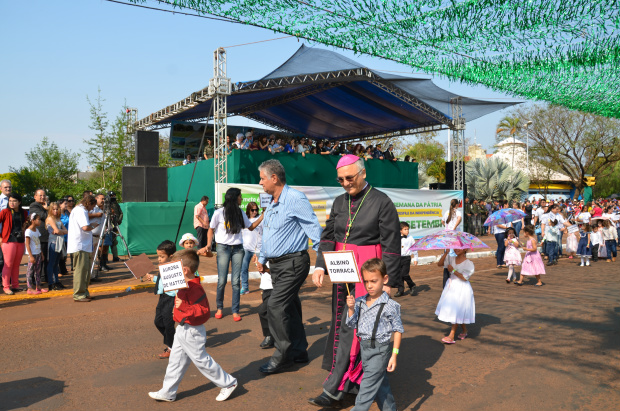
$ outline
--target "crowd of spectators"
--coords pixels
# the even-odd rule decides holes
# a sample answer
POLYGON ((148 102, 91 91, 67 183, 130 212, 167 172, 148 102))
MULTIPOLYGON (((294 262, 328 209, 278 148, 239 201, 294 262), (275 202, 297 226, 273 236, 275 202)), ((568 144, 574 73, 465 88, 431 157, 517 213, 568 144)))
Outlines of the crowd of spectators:
MULTIPOLYGON (((40 283, 47 283, 47 288, 37 287, 36 291, 29 289, 29 293, 43 292, 65 289, 64 285, 59 281, 59 277, 69 275, 68 259, 75 276, 78 270, 93 276, 83 280, 86 285, 80 285, 80 289, 86 288, 88 283, 98 281, 97 275, 99 271, 107 271, 108 247, 113 251, 113 261, 120 261, 116 247, 117 243, 114 233, 109 233, 98 251, 96 245, 102 232, 101 223, 105 217, 102 210, 105 194, 93 195, 91 191, 84 191, 78 206, 73 195, 67 195, 52 203, 43 189, 37 189, 34 194, 34 201, 27 208, 22 203, 22 197, 14 192, 11 181, 3 179, 0 183, 0 271, 2 275, 3 289, 5 293, 10 295, 24 290, 19 286, 17 278, 24 251, 29 249, 25 245, 30 238, 36 238, 34 245, 30 250, 41 254, 35 277, 40 278, 40 283), (41 222, 36 228, 36 237, 26 235, 26 228, 34 219, 35 214, 41 222), (80 251, 88 253, 88 260, 71 248, 74 239, 78 239, 80 251), (76 210, 80 206, 85 217, 78 224, 76 210), (99 268, 91 272, 91 263, 96 257, 99 261, 99 268), (90 237, 89 241, 83 241, 85 236, 90 237), (73 258, 79 255, 78 261, 73 258)), ((112 215, 120 214, 118 221, 123 219, 117 203, 112 209, 112 215)))
MULTIPOLYGON (((390 143, 387 148, 383 149, 382 144, 364 146, 360 143, 354 144, 333 142, 329 140, 313 140, 305 137, 297 138, 284 137, 273 134, 269 135, 255 136, 253 130, 246 133, 238 133, 233 142, 227 135, 226 151, 229 153, 236 149, 254 151, 267 151, 272 154, 283 153, 296 153, 304 155, 309 154, 342 156, 348 154, 354 154, 366 160, 375 159, 390 161, 398 161, 394 153, 394 146, 390 143)), ((211 139, 207 139, 203 153, 203 159, 209 159, 215 156, 213 143, 211 139)), ((408 162, 417 162, 407 154, 402 160, 408 162)), ((191 163, 191 157, 183 161, 183 165, 191 163)))

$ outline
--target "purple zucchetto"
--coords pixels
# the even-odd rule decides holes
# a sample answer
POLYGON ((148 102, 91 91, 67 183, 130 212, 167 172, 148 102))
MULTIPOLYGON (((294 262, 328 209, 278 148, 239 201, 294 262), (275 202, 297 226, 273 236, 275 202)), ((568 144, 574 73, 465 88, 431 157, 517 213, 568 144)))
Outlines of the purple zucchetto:
POLYGON ((336 167, 337 169, 353 164, 361 158, 357 156, 352 154, 348 154, 343 156, 342 156, 340 160, 338 162, 336 167))

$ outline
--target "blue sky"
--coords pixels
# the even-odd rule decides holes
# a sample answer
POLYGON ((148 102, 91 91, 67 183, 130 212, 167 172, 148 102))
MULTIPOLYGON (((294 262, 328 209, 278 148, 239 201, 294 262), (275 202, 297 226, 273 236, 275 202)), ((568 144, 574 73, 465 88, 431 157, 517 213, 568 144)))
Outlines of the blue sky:
MULTIPOLYGON (((284 35, 263 29, 187 16, 142 9, 101 0, 36 0, 25 2, 0 1, 0 43, 2 52, 0 60, 0 137, 3 146, 0 174, 27 164, 24 153, 30 150, 45 136, 60 146, 78 152, 86 147, 82 140, 91 137, 89 110, 86 97, 96 98, 97 90, 101 89, 105 110, 112 121, 124 104, 138 108, 140 118, 177 101, 206 86, 212 74, 213 51, 217 48, 279 37, 284 35)), ((227 51, 229 76, 234 82, 258 79, 273 70, 293 54, 302 43, 292 38, 232 48, 227 51)), ((468 123, 466 133, 472 140, 475 132, 479 143, 488 149, 494 145, 494 130, 499 121, 508 111, 504 110, 468 123)), ((510 98, 482 87, 470 87, 433 77, 436 84, 455 93, 474 98, 510 98)), ((330 48, 373 69, 411 73, 415 71, 404 65, 366 56, 356 56, 350 52, 330 48)), ((229 122, 241 125, 251 124, 247 119, 236 119, 229 122)), ((83 159, 79 166, 85 171, 89 165, 83 159)), ((442 132, 439 140, 446 140, 449 132, 442 132)))

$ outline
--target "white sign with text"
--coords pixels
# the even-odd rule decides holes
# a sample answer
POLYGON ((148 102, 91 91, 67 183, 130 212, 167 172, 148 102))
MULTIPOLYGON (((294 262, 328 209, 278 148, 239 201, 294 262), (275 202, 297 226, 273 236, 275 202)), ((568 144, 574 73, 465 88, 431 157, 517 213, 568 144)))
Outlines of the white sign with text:
POLYGON ((163 287, 164 292, 172 291, 181 289, 188 288, 183 272, 183 266, 181 261, 178 261, 166 264, 159 265, 159 270, 163 287))
POLYGON ((265 193, 260 193, 259 198, 260 196, 260 208, 267 208, 270 204, 272 202, 273 196, 269 194, 265 193))
POLYGON ((362 282, 353 251, 337 251, 333 252, 324 252, 323 254, 326 267, 332 283, 357 283, 362 282))

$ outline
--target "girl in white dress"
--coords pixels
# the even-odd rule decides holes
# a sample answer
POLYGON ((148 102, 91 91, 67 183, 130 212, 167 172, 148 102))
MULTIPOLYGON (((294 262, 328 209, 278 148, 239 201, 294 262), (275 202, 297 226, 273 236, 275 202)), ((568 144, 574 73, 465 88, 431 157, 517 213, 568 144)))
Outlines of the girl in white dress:
POLYGON ((437 265, 446 268, 450 273, 450 277, 444 288, 436 309, 435 313, 440 321, 448 322, 452 324, 450 334, 441 340, 445 344, 455 344, 455 336, 458 326, 461 325, 462 333, 457 336, 461 341, 467 337, 467 329, 466 324, 470 324, 475 323, 475 304, 473 291, 469 279, 474 272, 475 268, 473 262, 466 258, 467 249, 455 250, 456 257, 450 256, 445 251, 437 265))
POLYGON ((458 209, 459 201, 456 199, 452 199, 451 201, 449 210, 445 212, 442 219, 442 223, 445 227, 446 230, 457 230, 462 219, 462 214, 458 209))

